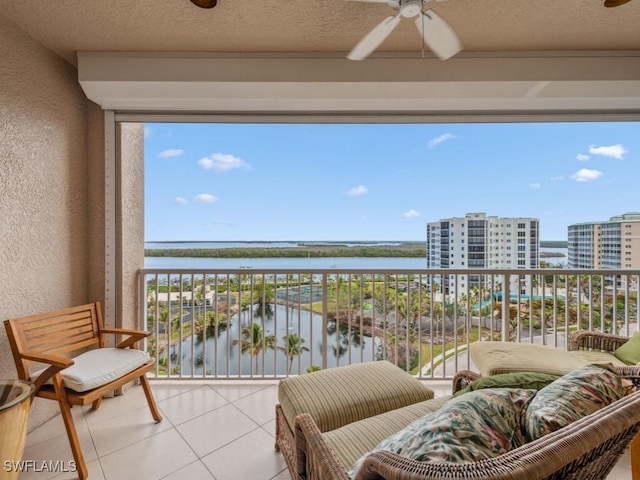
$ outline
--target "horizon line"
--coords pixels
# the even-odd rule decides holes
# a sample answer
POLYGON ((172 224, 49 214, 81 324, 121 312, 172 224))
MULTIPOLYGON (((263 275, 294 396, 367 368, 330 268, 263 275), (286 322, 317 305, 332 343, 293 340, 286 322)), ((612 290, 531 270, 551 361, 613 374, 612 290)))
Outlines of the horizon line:
MULTIPOLYGON (((426 243, 426 240, 144 240, 144 243, 426 243)), ((563 239, 561 240, 540 240, 540 242, 568 242, 568 240, 563 239)))

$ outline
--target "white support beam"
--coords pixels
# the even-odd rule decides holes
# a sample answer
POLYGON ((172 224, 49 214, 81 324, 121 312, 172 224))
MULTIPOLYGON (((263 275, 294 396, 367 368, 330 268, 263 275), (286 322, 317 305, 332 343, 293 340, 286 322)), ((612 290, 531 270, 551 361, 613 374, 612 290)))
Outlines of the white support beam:
POLYGON ((105 237, 105 281, 104 304, 104 324, 109 328, 117 328, 117 287, 118 277, 117 244, 117 177, 116 124, 115 115, 112 110, 106 110, 104 114, 105 136, 105 197, 104 201, 105 217, 104 231, 105 237))
POLYGON ((522 56, 471 54, 460 55, 445 62, 433 58, 375 57, 359 62, 329 56, 304 58, 281 55, 237 55, 173 53, 82 52, 78 54, 79 80, 88 98, 109 110, 148 112, 255 113, 295 113, 310 112, 339 114, 411 114, 444 115, 467 113, 476 115, 500 113, 609 113, 638 115, 640 111, 640 52, 544 52, 522 56))

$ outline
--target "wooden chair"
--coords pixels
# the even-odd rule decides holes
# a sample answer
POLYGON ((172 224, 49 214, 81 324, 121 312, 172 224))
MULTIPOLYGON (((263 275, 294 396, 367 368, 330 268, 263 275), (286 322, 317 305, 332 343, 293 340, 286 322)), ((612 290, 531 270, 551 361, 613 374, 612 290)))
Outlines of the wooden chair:
POLYGON ((104 395, 136 379, 140 379, 153 419, 157 422, 162 420, 145 374, 155 365, 146 352, 131 348, 139 341, 148 336, 147 332, 128 329, 108 329, 103 327, 100 304, 95 303, 9 320, 4 322, 19 378, 34 382, 36 396, 58 401, 72 451, 78 470, 79 478, 83 480, 89 477, 70 408, 74 405, 91 405, 94 410, 100 407, 104 395), (105 347, 105 338, 107 334, 127 337, 114 348, 105 347), (34 364, 45 367, 39 369, 34 364))

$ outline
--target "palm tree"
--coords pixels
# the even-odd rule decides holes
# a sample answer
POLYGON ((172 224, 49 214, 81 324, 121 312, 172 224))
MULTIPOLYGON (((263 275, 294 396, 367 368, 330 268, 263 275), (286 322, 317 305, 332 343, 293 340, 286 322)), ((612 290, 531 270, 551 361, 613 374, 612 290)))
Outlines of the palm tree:
POLYGON ((257 371, 259 354, 266 348, 275 349, 275 335, 269 335, 265 336, 262 326, 258 322, 254 322, 249 325, 244 326, 242 329, 242 339, 233 341, 234 345, 240 344, 241 352, 245 353, 249 352, 251 356, 255 357, 254 372, 255 374, 257 371))
POLYGON ((282 337, 284 341, 284 346, 278 346, 277 348, 285 353, 288 358, 288 375, 290 375, 294 359, 305 351, 308 352, 309 350, 306 346, 302 345, 305 343, 305 339, 301 337, 296 333, 291 333, 282 337))

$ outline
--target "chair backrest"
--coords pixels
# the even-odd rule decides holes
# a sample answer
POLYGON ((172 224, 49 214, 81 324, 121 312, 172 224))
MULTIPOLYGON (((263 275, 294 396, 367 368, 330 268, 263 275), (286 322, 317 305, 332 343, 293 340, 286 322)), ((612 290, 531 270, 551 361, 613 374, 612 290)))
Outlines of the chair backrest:
POLYGON ((19 378, 26 380, 30 377, 29 367, 33 362, 24 359, 19 355, 23 352, 30 352, 42 354, 49 354, 67 357, 76 352, 97 347, 103 347, 103 340, 100 334, 102 327, 101 311, 99 302, 93 303, 16 319, 11 319, 4 322, 17 369, 19 378))

